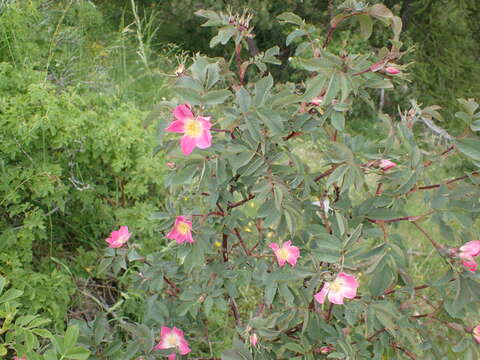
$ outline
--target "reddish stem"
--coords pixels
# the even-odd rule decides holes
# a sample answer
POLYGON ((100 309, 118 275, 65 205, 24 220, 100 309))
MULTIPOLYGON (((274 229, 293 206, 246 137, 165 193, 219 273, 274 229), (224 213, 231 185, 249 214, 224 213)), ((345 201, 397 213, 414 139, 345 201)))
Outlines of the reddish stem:
POLYGON ((323 178, 330 175, 335 169, 344 164, 346 163, 344 162, 339 163, 334 165, 332 165, 331 169, 328 170, 314 178, 314 182, 317 182, 323 178))
POLYGON ((253 199, 256 196, 253 194, 249 194, 247 198, 243 200, 239 201, 235 203, 232 203, 228 204, 227 209, 229 210, 237 207, 242 205, 247 202, 253 199))
POLYGON ((303 132, 298 132, 294 131, 292 132, 288 135, 282 138, 285 141, 287 141, 291 139, 292 138, 303 135, 303 132))

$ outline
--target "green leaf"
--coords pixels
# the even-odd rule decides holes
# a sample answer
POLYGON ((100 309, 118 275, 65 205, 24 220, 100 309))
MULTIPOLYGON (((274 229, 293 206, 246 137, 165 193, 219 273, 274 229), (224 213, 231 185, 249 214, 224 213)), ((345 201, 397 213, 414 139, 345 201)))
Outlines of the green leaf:
POLYGON ((372 296, 378 296, 382 295, 387 288, 388 288, 392 281, 393 275, 391 270, 389 266, 385 265, 382 269, 376 268, 374 275, 372 279, 369 284, 369 288, 372 296))
POLYGON ((236 102, 239 107, 241 112, 246 113, 249 109, 252 101, 251 98, 250 94, 243 88, 245 87, 241 87, 236 93, 236 102))
POLYGON ((370 78, 372 79, 367 80, 365 84, 366 87, 378 89, 390 89, 394 87, 391 81, 388 79, 370 78))
POLYGON ((348 169, 349 168, 348 165, 344 164, 342 164, 342 165, 336 168, 328 178, 326 187, 328 188, 330 185, 336 182, 340 182, 343 177, 348 169))
POLYGON ((471 130, 474 131, 480 131, 480 120, 477 120, 473 122, 470 126, 471 130))
POLYGON ((287 349, 293 351, 293 352, 303 354, 305 351, 305 349, 300 345, 296 343, 290 342, 282 346, 283 349, 287 349))
POLYGON ((214 90, 209 92, 202 97, 202 103, 205 105, 215 105, 224 103, 226 99, 232 95, 230 91, 223 89, 225 90, 214 90))
POLYGON ((336 97, 340 89, 340 83, 338 75, 338 73, 334 72, 331 76, 329 81, 323 103, 326 105, 330 104, 332 100, 336 97))
POLYGON ((388 9, 385 5, 381 4, 375 4, 370 8, 369 13, 373 16, 378 17, 382 17, 389 18, 393 17, 393 14, 390 9, 388 9))
POLYGON ((87 360, 89 357, 91 352, 83 347, 78 346, 67 350, 64 355, 66 358, 74 360, 87 360))
POLYGON ((97 313, 96 317, 95 318, 93 326, 94 342, 98 346, 102 341, 106 333, 108 324, 106 316, 102 313, 97 313))
POLYGON ((57 354, 56 353, 54 349, 50 349, 46 351, 43 356, 44 356, 44 360, 58 360, 57 354))
POLYGON ((462 139, 456 140, 456 145, 459 150, 466 155, 471 158, 478 161, 480 160, 480 140, 475 139, 471 138, 467 138, 469 139, 462 139))
POLYGON ((190 68, 191 72, 192 72, 193 78, 198 80, 201 85, 205 82, 207 67, 209 64, 207 60, 204 57, 198 56, 190 68))
POLYGON ((67 328, 64 339, 64 346, 66 351, 74 347, 74 346, 77 342, 79 334, 79 327, 76 325, 72 325, 67 328))
POLYGON ((373 28, 373 22, 370 16, 369 16, 365 14, 361 14, 363 15, 358 15, 358 19, 360 24, 360 31, 362 38, 366 40, 371 36, 373 28))
POLYGON ((262 137, 260 125, 260 120, 257 115, 259 114, 255 113, 250 113, 245 116, 244 115, 245 124, 251 136, 255 142, 260 142, 262 139, 262 137))
POLYGON ((283 124, 284 118, 278 113, 270 109, 262 108, 257 111, 257 113, 274 136, 275 135, 283 135, 284 129, 283 124))
POLYGON ((0 295, 3 291, 4 287, 6 283, 6 281, 4 277, 2 276, 0 276, 0 295))
POLYGON ((312 100, 314 98, 318 96, 324 87, 327 80, 327 78, 321 72, 314 77, 307 80, 306 85, 306 89, 304 93, 301 98, 302 101, 308 102, 312 100))
POLYGON ((276 17, 278 20, 283 21, 289 23, 295 24, 299 26, 302 26, 303 24, 303 20, 297 15, 293 13, 289 12, 285 12, 276 17))
POLYGON ((348 252, 348 248, 352 246, 359 240, 362 233, 363 225, 364 224, 359 224, 354 231, 345 242, 344 247, 348 252))
POLYGON ((209 64, 206 69, 206 88, 209 89, 215 85, 218 81, 220 78, 220 71, 219 67, 217 63, 212 63, 214 64, 209 64))
POLYGON ((232 167, 233 171, 236 171, 243 166, 250 162, 250 161, 255 155, 255 153, 250 151, 245 151, 237 154, 233 154, 227 157, 227 159, 232 167))
POLYGON ((217 13, 211 10, 204 10, 202 9, 195 12, 195 15, 206 18, 209 20, 207 22, 201 25, 205 27, 210 26, 219 26, 224 24, 224 21, 222 17, 217 13))
POLYGON ((2 303, 9 302, 19 297, 23 294, 23 291, 15 289, 8 289, 0 298, 0 304, 2 303))
POLYGON ((305 30, 301 29, 296 29, 289 34, 286 39, 286 46, 289 46, 293 40, 294 41, 297 38, 303 36, 307 34, 307 33, 305 30))
POLYGON ((53 337, 53 336, 50 331, 49 331, 45 329, 39 328, 34 328, 36 329, 32 329, 32 332, 37 335, 44 338, 48 338, 49 339, 53 337))
POLYGON ((270 92, 273 86, 273 78, 269 73, 269 75, 265 77, 260 80, 255 84, 255 89, 254 104, 257 108, 263 105, 270 92))
POLYGON ((199 93, 195 90, 191 88, 181 87, 174 87, 173 90, 177 95, 181 97, 184 101, 191 104, 192 105, 200 105, 202 101, 202 99, 199 93))
POLYGON ((337 130, 341 132, 345 131, 344 130, 345 124, 345 117, 343 113, 341 112, 333 111, 331 115, 331 122, 333 127, 337 130))
POLYGON ((219 30, 218 34, 211 39, 209 46, 212 48, 219 44, 225 45, 235 33, 236 31, 237 30, 233 27, 231 26, 227 26, 220 29, 219 30))
POLYGON ((199 168, 198 164, 191 164, 186 166, 180 170, 172 177, 171 184, 172 185, 186 184, 191 182, 192 178, 197 174, 199 168))
POLYGON ((273 300, 277 291, 277 286, 278 286, 277 282, 273 281, 269 281, 265 289, 265 299, 266 305, 271 305, 273 302, 273 300))

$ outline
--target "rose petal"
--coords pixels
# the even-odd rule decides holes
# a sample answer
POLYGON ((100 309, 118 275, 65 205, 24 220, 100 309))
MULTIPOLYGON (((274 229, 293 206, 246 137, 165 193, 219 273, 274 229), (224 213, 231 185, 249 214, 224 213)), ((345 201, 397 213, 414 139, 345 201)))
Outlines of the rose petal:
POLYGON ((196 145, 196 139, 192 138, 188 136, 183 136, 181 140, 181 148, 184 155, 188 155, 191 154, 196 145))
POLYGON ((193 118, 193 114, 189 105, 187 104, 182 104, 184 105, 179 105, 173 110, 173 114, 177 120, 184 121, 193 118))

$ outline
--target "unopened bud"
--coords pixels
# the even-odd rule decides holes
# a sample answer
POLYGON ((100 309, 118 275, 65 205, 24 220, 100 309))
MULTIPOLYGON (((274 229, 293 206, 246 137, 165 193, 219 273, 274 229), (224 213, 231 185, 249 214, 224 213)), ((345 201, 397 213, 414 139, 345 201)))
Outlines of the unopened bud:
POLYGON ((391 75, 396 75, 400 73, 401 71, 398 69, 394 67, 390 66, 385 68, 385 72, 386 72, 391 75))
POLYGON ((250 340, 250 344, 254 347, 256 347, 256 346, 258 342, 258 337, 256 333, 254 333, 250 335, 249 340, 250 340))

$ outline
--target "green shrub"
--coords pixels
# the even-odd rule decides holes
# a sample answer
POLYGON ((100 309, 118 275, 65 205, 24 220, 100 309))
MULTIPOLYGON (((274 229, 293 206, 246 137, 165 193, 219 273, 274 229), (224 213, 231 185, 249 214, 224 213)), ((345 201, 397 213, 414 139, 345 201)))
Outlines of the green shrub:
POLYGON ((15 279, 16 287, 25 292, 21 302, 29 309, 48 311, 58 326, 63 323, 74 287, 67 266, 74 261, 65 260, 81 249, 91 250, 104 245, 102 241, 117 224, 129 225, 147 243, 154 239, 154 232, 148 221, 149 214, 162 204, 161 187, 165 167, 161 157, 154 158, 150 155, 153 137, 150 131, 146 133, 141 125, 145 114, 132 104, 123 104, 114 98, 94 93, 79 95, 70 90, 62 91, 44 79, 46 74, 36 70, 19 71, 6 62, 0 65, 0 147, 2 176, 0 182, 0 231, 2 235, 0 267, 7 278, 15 279), (52 262, 52 258, 64 258, 64 267, 52 262))

